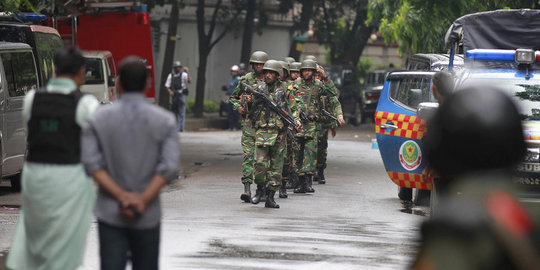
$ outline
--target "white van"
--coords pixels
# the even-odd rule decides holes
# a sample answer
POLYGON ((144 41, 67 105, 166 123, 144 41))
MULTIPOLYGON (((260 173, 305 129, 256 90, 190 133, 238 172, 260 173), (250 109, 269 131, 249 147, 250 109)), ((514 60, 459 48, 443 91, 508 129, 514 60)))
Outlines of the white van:
POLYGON ((117 93, 114 85, 117 72, 112 54, 108 51, 82 51, 86 61, 86 70, 85 83, 79 88, 83 93, 92 94, 102 103, 109 103, 117 100, 117 93))

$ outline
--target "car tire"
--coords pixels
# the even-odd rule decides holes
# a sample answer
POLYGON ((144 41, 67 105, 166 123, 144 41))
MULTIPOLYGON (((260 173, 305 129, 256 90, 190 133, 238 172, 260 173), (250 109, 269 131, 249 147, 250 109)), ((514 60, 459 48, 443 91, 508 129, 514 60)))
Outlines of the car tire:
POLYGON ((398 187, 398 197, 402 200, 408 201, 412 200, 412 194, 413 196, 412 189, 413 188, 399 187, 398 187))
POLYGON ((415 189, 414 191, 413 202, 415 205, 419 205, 428 206, 430 203, 430 197, 431 191, 429 190, 419 189, 415 189))
POLYGON ((353 115, 351 119, 351 123, 355 126, 359 126, 361 124, 365 122, 365 114, 362 108, 361 104, 362 102, 360 101, 356 103, 355 109, 353 113, 353 115))
POLYGON ((18 174, 10 177, 11 186, 11 190, 15 192, 20 192, 21 190, 21 173, 18 174))

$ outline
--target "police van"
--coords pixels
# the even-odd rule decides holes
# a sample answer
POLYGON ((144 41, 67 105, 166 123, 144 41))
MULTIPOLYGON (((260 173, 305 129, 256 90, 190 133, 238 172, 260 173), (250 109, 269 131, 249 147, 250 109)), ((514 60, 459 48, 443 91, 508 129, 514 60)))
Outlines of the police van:
MULTIPOLYGON (((453 72, 456 79, 456 89, 470 85, 485 84, 496 85, 512 97, 519 108, 523 119, 524 136, 528 146, 528 152, 524 161, 519 167, 513 183, 525 191, 521 197, 526 200, 540 200, 540 32, 529 30, 540 24, 540 10, 498 10, 469 14, 457 19, 448 30, 445 40, 450 49, 448 60, 447 69, 453 72), (455 56, 463 52, 463 68, 455 69, 460 57, 455 56), (494 37, 494 33, 505 33, 494 37)), ((398 196, 405 201, 413 198, 412 189, 423 190, 431 190, 433 186, 431 180, 424 181, 421 174, 426 164, 421 138, 426 134, 425 120, 419 117, 423 110, 436 107, 436 102, 431 93, 431 78, 435 72, 426 70, 397 72, 389 74, 383 88, 375 116, 375 127, 378 144, 385 168, 390 179, 399 187, 398 196)))

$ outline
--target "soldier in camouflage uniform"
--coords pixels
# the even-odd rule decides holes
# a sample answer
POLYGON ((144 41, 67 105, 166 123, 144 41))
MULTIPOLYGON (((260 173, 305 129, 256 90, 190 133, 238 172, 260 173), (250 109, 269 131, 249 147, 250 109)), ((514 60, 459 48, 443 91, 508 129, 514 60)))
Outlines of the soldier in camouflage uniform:
POLYGON ((293 89, 299 93, 299 97, 303 102, 301 119, 304 127, 302 131, 295 133, 300 146, 298 151, 295 151, 294 157, 295 159, 295 171, 299 178, 299 187, 293 191, 296 193, 315 192, 312 186, 312 178, 316 170, 316 165, 317 141, 320 125, 318 124, 321 119, 321 113, 320 109, 321 103, 321 97, 325 96, 329 98, 337 95, 333 87, 329 85, 325 86, 320 80, 314 78, 317 68, 316 62, 308 59, 303 61, 300 68, 301 77, 294 81, 293 89))
MULTIPOLYGON (((326 96, 321 97, 321 107, 330 113, 338 119, 338 123, 329 117, 323 115, 320 123, 320 132, 318 137, 317 158, 317 173, 313 180, 318 182, 320 184, 325 184, 326 180, 324 175, 324 171, 326 167, 328 143, 328 133, 331 129, 333 138, 336 134, 336 128, 345 124, 343 117, 342 108, 337 96, 333 96, 329 98, 326 96)), ((318 66, 315 78, 321 80, 326 87, 334 87, 334 92, 338 92, 333 83, 326 75, 324 69, 320 66, 318 66)))
MULTIPOLYGON (((292 139, 287 136, 286 139, 287 148, 286 153, 284 160, 282 176, 282 183, 281 187, 279 191, 279 198, 288 198, 287 190, 287 186, 290 186, 289 182, 290 178, 291 168, 291 158, 293 151, 293 147, 294 147, 292 139)), ((290 63, 294 62, 294 58, 290 57, 286 57, 285 61, 281 61, 284 73, 288 74, 287 76, 283 75, 286 79, 282 81, 282 87, 288 91, 292 91, 292 86, 293 80, 290 74, 290 63)))
POLYGON ((250 56, 250 63, 252 66, 253 71, 241 77, 237 86, 233 92, 229 100, 232 105, 233 110, 237 110, 243 117, 242 122, 242 136, 241 141, 243 153, 242 172, 242 176, 241 180, 244 186, 244 193, 241 194, 241 200, 247 203, 251 202, 251 197, 250 186, 253 182, 254 163, 255 153, 255 131, 250 120, 251 111, 248 104, 251 97, 243 92, 240 87, 244 83, 254 87, 260 82, 263 81, 264 77, 262 70, 265 62, 268 60, 268 56, 265 52, 257 51, 250 56))
MULTIPOLYGON (((256 132, 256 156, 254 180, 257 185, 256 195, 252 198, 252 204, 257 204, 260 200, 266 188, 266 200, 265 207, 270 208, 280 208, 274 199, 275 192, 279 190, 281 185, 283 164, 283 160, 286 149, 286 133, 287 125, 280 116, 258 97, 254 96, 252 101, 253 119, 253 126, 256 132)), ((268 60, 265 64, 263 69, 264 73, 264 82, 257 85, 256 90, 266 95, 280 106, 288 111, 296 123, 296 129, 300 130, 302 126, 298 115, 298 106, 295 100, 295 95, 283 88, 281 83, 277 77, 283 75, 282 67, 279 61, 272 60, 268 60)))

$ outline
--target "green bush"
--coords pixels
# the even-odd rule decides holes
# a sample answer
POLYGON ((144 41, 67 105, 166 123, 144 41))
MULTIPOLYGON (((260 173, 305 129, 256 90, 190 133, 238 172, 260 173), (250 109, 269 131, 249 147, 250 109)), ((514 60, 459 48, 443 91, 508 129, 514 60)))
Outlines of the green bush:
MULTIPOLYGON (((204 106, 203 111, 206 113, 215 113, 219 111, 220 106, 218 102, 213 100, 205 100, 203 106, 204 106)), ((195 105, 195 100, 194 98, 191 98, 187 99, 187 107, 186 109, 187 113, 193 113, 193 109, 195 105)))

